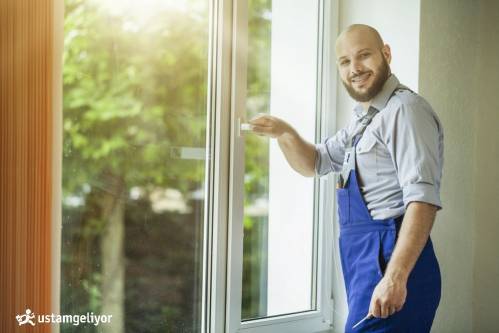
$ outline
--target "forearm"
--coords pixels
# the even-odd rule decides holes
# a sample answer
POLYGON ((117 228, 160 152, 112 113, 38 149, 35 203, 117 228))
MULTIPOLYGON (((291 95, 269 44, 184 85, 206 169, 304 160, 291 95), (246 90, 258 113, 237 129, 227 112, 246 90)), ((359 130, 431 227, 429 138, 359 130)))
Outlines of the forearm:
POLYGON ((437 207, 423 202, 411 202, 407 208, 395 248, 385 272, 385 276, 394 280, 402 281, 406 282, 417 260, 429 237, 435 218, 437 207))
POLYGON ((278 144, 290 166, 296 171, 304 176, 313 177, 315 174, 315 165, 316 153, 315 146, 301 138, 295 130, 292 129, 285 133, 278 138, 278 144))

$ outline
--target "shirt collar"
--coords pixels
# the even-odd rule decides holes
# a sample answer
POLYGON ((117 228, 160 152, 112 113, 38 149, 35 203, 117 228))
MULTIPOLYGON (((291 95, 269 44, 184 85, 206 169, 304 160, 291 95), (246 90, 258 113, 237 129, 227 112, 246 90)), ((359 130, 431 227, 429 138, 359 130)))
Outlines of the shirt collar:
MULTIPOLYGON (((385 82, 381 90, 373 99, 370 106, 380 111, 385 108, 392 94, 397 87, 400 83, 397 77, 392 73, 385 82)), ((360 103, 355 106, 354 111, 358 118, 362 118, 367 112, 363 108, 360 103)))

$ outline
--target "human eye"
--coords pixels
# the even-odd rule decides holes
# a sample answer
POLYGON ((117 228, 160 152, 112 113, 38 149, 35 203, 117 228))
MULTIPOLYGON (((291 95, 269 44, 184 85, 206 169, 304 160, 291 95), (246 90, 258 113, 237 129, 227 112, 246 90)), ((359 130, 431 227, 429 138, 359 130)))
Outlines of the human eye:
POLYGON ((364 59, 368 58, 371 54, 370 52, 365 52, 361 53, 359 57, 362 59, 364 59))
POLYGON ((349 64, 350 62, 350 60, 346 59, 344 59, 340 61, 340 66, 345 66, 349 64))

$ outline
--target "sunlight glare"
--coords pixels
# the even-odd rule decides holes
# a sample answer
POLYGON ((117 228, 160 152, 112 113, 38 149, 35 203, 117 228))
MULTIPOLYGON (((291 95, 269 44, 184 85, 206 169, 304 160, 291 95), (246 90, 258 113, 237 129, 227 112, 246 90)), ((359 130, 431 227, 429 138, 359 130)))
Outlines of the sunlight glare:
POLYGON ((152 17, 157 13, 163 11, 186 12, 193 9, 190 1, 168 0, 93 0, 93 2, 111 15, 116 16, 120 16, 133 17, 137 19, 146 19, 152 17))

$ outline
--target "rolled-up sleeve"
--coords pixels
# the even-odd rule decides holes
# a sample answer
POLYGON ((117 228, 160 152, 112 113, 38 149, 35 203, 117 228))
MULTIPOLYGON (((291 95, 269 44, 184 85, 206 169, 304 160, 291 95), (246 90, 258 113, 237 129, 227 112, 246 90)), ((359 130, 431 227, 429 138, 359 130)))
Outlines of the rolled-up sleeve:
POLYGON ((403 199, 405 207, 411 202, 418 201, 434 205, 441 209, 442 205, 439 192, 443 161, 443 133, 441 124, 429 105, 422 101, 399 105, 386 130, 387 136, 386 141, 392 157, 403 194, 403 199))
POLYGON ((341 170, 346 146, 348 138, 348 128, 343 128, 337 132, 333 137, 329 137, 322 142, 315 145, 316 152, 315 169, 316 176, 322 176, 332 172, 337 172, 341 170))

